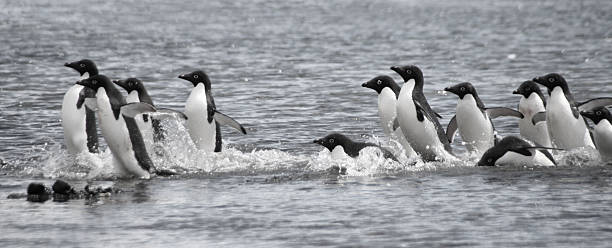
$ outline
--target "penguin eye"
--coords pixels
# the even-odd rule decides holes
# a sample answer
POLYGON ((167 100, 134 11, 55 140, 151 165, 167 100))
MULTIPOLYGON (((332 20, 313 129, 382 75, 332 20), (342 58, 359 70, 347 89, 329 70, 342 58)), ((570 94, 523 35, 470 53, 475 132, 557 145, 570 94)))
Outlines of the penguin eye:
POLYGON ((596 115, 602 115, 603 114, 602 111, 596 111, 596 115))
POLYGON ((332 138, 328 140, 330 144, 331 143, 334 143, 336 141, 332 138))
POLYGON ((128 84, 128 86, 133 87, 134 86, 134 82, 131 82, 131 80, 128 84))
POLYGON ((408 74, 412 74, 412 71, 410 69, 406 69, 406 73, 408 74))
POLYGON ((96 85, 97 84, 97 80, 93 80, 91 81, 93 85, 96 85))
POLYGON ((547 80, 552 83, 553 82, 555 81, 555 78, 553 77, 551 77, 547 80))
POLYGON ((492 161, 492 158, 488 158, 487 161, 489 163, 493 162, 492 161))
POLYGON ((462 90, 462 92, 466 90, 466 88, 465 87, 461 87, 460 90, 461 92, 462 90))
POLYGON ((381 79, 380 81, 379 79, 377 82, 378 85, 381 85, 382 83, 381 79))
POLYGON ((82 67, 85 67, 85 64, 82 63, 78 66, 82 67))
POLYGON ((197 79, 199 76, 197 75, 193 75, 193 78, 197 79))

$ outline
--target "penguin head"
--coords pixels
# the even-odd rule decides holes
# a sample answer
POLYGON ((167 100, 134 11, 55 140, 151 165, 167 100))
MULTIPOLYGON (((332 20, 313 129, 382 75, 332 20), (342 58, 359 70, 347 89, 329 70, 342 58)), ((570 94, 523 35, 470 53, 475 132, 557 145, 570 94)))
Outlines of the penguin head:
POLYGON ((338 145, 345 147, 343 146, 348 143, 346 142, 351 142, 349 138, 341 134, 337 133, 332 133, 320 139, 315 140, 312 142, 321 145, 325 147, 330 151, 331 151, 338 145))
POLYGON ((477 163, 477 166, 495 166, 495 162, 505 154, 505 152, 501 153, 497 151, 492 148, 491 148, 485 152, 477 163))
POLYGON ((597 108, 587 111, 582 111, 581 114, 586 117, 590 119, 596 124, 597 124, 602 120, 606 119, 611 122, 612 122, 612 117, 609 111, 606 107, 597 107, 597 108))
POLYGON ((76 83, 78 84, 90 88, 96 91, 101 87, 106 87, 104 86, 111 83, 109 78, 103 75, 96 75, 85 79, 81 80, 76 83))
POLYGON ((474 96, 474 98, 477 98, 477 93, 475 89, 472 84, 468 82, 463 82, 465 83, 460 83, 450 87, 445 88, 444 90, 455 94, 459 96, 460 99, 463 99, 465 95, 470 94, 474 96))
POLYGON ((542 101, 546 101, 539 87, 534 81, 530 80, 527 81, 523 82, 514 92, 513 90, 513 94, 518 94, 524 96, 525 98, 529 98, 532 93, 534 93, 538 95, 542 100, 542 101))
POLYGON ((142 81, 136 78, 127 78, 129 79, 121 80, 113 80, 112 82, 116 84, 124 89, 129 93, 130 93, 135 90, 138 91, 142 90, 144 86, 143 87, 142 81))
POLYGON ((480 160, 478 161, 477 166, 494 166, 498 159, 499 159, 503 156, 509 151, 513 149, 520 148, 531 147, 531 145, 523 139, 519 137, 515 136, 506 136, 500 141, 492 147, 487 150, 482 156, 480 160))
POLYGON ((397 73, 403 78, 404 82, 406 82, 410 80, 410 79, 414 79, 417 84, 418 84, 423 81, 423 74, 419 67, 418 67, 414 65, 408 65, 404 66, 393 66, 389 68, 397 73))
POLYGON ((533 81, 546 87, 547 87, 549 94, 550 94, 555 87, 560 87, 563 89, 564 93, 567 93, 568 88, 566 80, 559 74, 555 73, 551 73, 544 76, 534 78, 533 81))
POLYGON ((86 73, 88 73, 90 77, 98 74, 98 70, 94 62, 88 59, 84 59, 82 60, 81 60, 69 63, 65 63, 64 66, 72 68, 78 72, 79 72, 81 76, 86 73))
POLYGON ((179 78, 192 82, 193 86, 196 87, 199 83, 203 83, 204 84, 206 88, 210 88, 211 83, 210 82, 209 78, 205 72, 200 70, 198 70, 191 73, 178 76, 178 78, 179 78))
POLYGON ((369 88, 375 90, 379 95, 385 87, 389 87, 393 90, 397 87, 398 87, 394 80, 391 77, 387 76, 378 76, 362 84, 362 88, 363 87, 369 88))

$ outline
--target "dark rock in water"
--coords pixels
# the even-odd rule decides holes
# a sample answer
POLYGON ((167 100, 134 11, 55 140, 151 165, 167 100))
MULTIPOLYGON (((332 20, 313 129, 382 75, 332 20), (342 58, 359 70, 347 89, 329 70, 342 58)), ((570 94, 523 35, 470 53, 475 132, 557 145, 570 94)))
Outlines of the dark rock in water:
POLYGON ((165 176, 163 177, 171 176, 179 174, 178 173, 172 170, 166 169, 159 169, 161 170, 157 170, 155 174, 159 176, 165 176))
POLYGON ((119 190, 111 187, 99 187, 93 188, 89 186, 91 185, 86 185, 84 189, 84 193, 86 198, 99 197, 106 197, 110 196, 114 193, 118 193, 122 191, 119 190))
POLYGON ((50 190, 40 183, 31 183, 28 185, 27 192, 27 200, 33 202, 43 202, 49 200, 50 190))
POLYGON ((64 181, 60 180, 58 180, 53 184, 52 188, 54 193, 57 194, 64 194, 66 195, 75 193, 74 189, 69 184, 64 181))
POLYGON ((345 167, 341 167, 336 165, 327 169, 327 172, 332 175, 346 175, 346 172, 347 168, 345 167))
POLYGON ((21 193, 12 193, 7 196, 7 199, 18 199, 27 198, 27 194, 21 193))

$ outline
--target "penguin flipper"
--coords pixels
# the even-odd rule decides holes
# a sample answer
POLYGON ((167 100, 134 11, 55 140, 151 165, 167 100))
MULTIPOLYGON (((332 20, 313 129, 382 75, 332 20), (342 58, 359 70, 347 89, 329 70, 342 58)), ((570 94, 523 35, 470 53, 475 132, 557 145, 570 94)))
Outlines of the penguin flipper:
POLYGON ((245 129, 242 125, 232 118, 216 110, 215 111, 213 117, 219 124, 231 126, 232 127, 244 134, 248 134, 247 133, 245 129))
POLYGON ((167 108, 157 108, 157 111, 155 112, 160 113, 169 114, 177 116, 185 120, 186 120, 189 118, 182 112, 167 108))
POLYGON ((519 112, 515 110, 509 108, 503 107, 495 107, 493 108, 486 108, 485 112, 486 111, 490 118, 490 119, 494 119, 498 117, 504 116, 515 117, 522 119, 525 116, 519 112))
POLYGON ((544 149, 538 149, 538 151, 540 151, 542 153, 556 166, 558 165, 551 153, 548 150, 544 149))
POLYGON ((454 137, 457 131, 458 127, 456 118, 456 114, 455 117, 454 115, 447 126, 446 135, 450 143, 452 143, 454 139, 454 137))
POLYGON ((86 107, 87 108, 95 112, 96 111, 98 110, 98 107, 96 98, 85 98, 84 100, 84 104, 86 107))
POLYGON ((612 97, 602 97, 600 98, 595 98, 578 104, 578 110, 581 111, 589 111, 594 109, 594 108, 607 106, 612 105, 612 97))
POLYGON ((413 100, 416 110, 417 116, 417 120, 421 122, 424 121, 424 110, 423 108, 418 101, 414 100, 413 100))
POLYGON ((137 115, 139 114, 151 112, 155 112, 157 111, 155 107, 147 103, 141 102, 132 102, 134 103, 129 103, 125 105, 121 106, 121 114, 125 117, 133 118, 137 115))
POLYGON ((546 112, 542 111, 535 114, 534 115, 532 118, 532 124, 537 124, 537 123, 542 121, 546 121, 546 112))

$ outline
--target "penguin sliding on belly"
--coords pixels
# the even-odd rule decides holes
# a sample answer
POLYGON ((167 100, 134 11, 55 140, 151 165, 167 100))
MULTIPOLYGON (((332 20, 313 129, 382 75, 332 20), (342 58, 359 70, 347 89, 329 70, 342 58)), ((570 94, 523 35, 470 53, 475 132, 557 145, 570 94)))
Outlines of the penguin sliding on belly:
POLYGON ((448 125, 447 134, 450 142, 452 142, 456 131, 458 130, 469 152, 479 155, 483 153, 494 145, 495 139, 495 130, 491 119, 502 116, 509 116, 521 118, 524 117, 519 112, 508 108, 486 108, 481 100, 472 84, 468 82, 455 85, 444 90, 456 94, 459 98, 456 110, 456 114, 451 120, 448 125))
POLYGON ((545 111, 546 103, 545 99, 540 89, 536 83, 532 81, 525 81, 519 86, 517 90, 513 91, 513 94, 517 94, 522 95, 518 107, 518 111, 524 116, 519 121, 519 125, 520 135, 524 138, 534 143, 534 144, 548 147, 552 147, 547 127, 546 122, 533 123, 532 120, 535 114, 545 111))
POLYGON ((399 94, 400 88, 392 78, 388 76, 378 76, 361 85, 374 90, 378 93, 378 113, 380 118, 380 122, 384 132, 387 136, 399 142, 402 146, 407 157, 413 157, 417 155, 405 138, 400 127, 393 129, 393 121, 395 120, 397 111, 396 107, 397 97, 399 94))
POLYGON ((566 149, 573 149, 583 147, 590 147, 595 148, 585 121, 580 114, 573 97, 564 78, 560 74, 553 73, 540 77, 534 78, 533 81, 548 88, 549 97, 549 101, 546 107, 545 113, 536 114, 533 118, 534 124, 541 120, 546 120, 547 127, 552 144, 557 148, 566 149))
POLYGON ((96 92, 94 101, 87 102, 89 108, 96 109, 98 114, 102 133, 112 153, 117 171, 123 174, 128 174, 135 175, 141 178, 150 178, 150 173, 155 172, 155 168, 146 150, 144 142, 135 120, 134 116, 147 112, 156 112, 154 107, 145 103, 130 103, 129 105, 119 91, 108 78, 102 75, 98 75, 77 82, 78 84, 92 89, 96 92))
MULTIPOLYGON (((99 148, 96 123, 95 118, 95 112, 87 108, 84 104, 86 98, 95 96, 95 91, 81 85, 75 84, 65 93, 62 104, 61 115, 61 122, 64 132, 64 139, 68 152, 72 154, 78 154, 85 151, 93 153, 97 153, 99 148)), ((66 64, 64 65, 73 69, 81 74, 81 79, 85 79, 91 76, 97 75, 98 71, 96 66, 91 60, 86 59, 66 64)))
POLYGON ((580 112, 582 115, 592 120, 595 125, 593 129, 593 137, 596 147, 604 161, 612 161, 612 116, 606 107, 598 107, 592 110, 580 112))
POLYGON ((395 161, 398 161, 393 155, 392 153, 381 147, 377 145, 372 143, 354 142, 349 138, 341 134, 337 133, 332 133, 320 139, 315 140, 312 142, 325 147, 331 152, 332 159, 336 160, 340 160, 344 159, 348 157, 354 158, 358 157, 361 150, 367 147, 374 147, 379 148, 382 152, 384 157, 391 159, 395 161))
POLYGON ((222 139, 219 124, 228 125, 240 131, 241 133, 246 134, 244 127, 232 118, 218 111, 214 102, 211 90, 211 83, 206 73, 199 70, 188 74, 180 75, 179 78, 190 81, 194 86, 187 100, 184 113, 187 117, 186 125, 189 133, 197 148, 207 152, 221 152, 222 146, 222 139))
POLYGON ((526 141, 516 136, 507 136, 483 154, 477 165, 482 166, 555 166, 556 163, 553 157, 547 150, 552 148, 533 146, 526 141))
POLYGON ((427 101, 423 93, 423 85, 424 83, 422 71, 416 66, 411 65, 400 67, 392 67, 390 68, 401 75, 405 82, 400 91, 397 102, 397 117, 393 127, 400 127, 406 139, 417 154, 419 154, 423 160, 428 161, 446 160, 453 157, 451 151, 450 144, 443 129, 438 120, 439 115, 432 110, 427 101))

